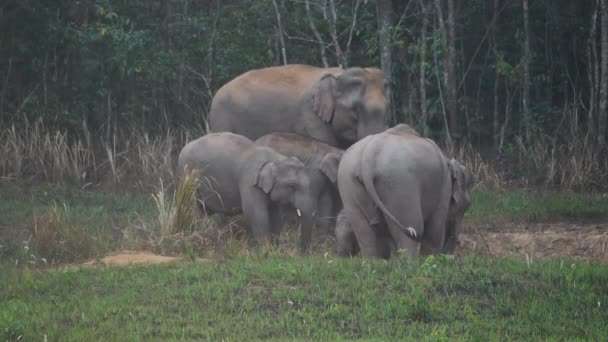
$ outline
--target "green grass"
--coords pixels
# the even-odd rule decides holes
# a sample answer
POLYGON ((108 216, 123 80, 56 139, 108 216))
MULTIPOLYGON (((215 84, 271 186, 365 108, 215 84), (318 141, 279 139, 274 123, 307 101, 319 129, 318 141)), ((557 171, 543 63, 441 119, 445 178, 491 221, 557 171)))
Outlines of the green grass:
POLYGON ((468 224, 478 224, 482 225, 510 223, 562 222, 579 222, 583 221, 596 222, 606 221, 608 217, 608 193, 545 192, 521 190, 491 192, 479 191, 472 194, 472 203, 465 215, 468 224))
MULTIPOLYGON (((71 261, 94 257, 125 246, 137 248, 139 242, 125 241, 123 231, 143 222, 151 226, 159 216, 151 194, 136 190, 92 188, 83 190, 74 186, 44 184, 28 188, 5 184, 0 187, 0 265, 4 262, 30 258, 24 249, 31 234, 34 213, 40 214, 51 211, 54 205, 67 206, 66 220, 69 224, 66 230, 72 238, 71 244, 79 249, 60 256, 59 261, 71 261)), ((512 190, 491 192, 479 191, 472 193, 472 204, 465 217, 465 227, 476 226, 486 230, 512 223, 604 221, 608 220, 608 194, 594 193, 554 192, 541 192, 525 190, 512 190)), ((179 243, 171 250, 179 249, 179 243)))
POLYGON ((43 185, 32 188, 23 188, 14 186, 4 185, 0 188, 0 247, 0 259, 22 254, 23 246, 31 234, 34 213, 41 214, 49 211, 56 205, 63 209, 66 205, 71 228, 81 231, 83 238, 94 239, 94 251, 79 251, 80 257, 88 257, 96 253, 104 253, 116 246, 121 235, 120 231, 126 227, 139 217, 147 217, 154 214, 154 206, 150 194, 122 191, 109 192, 102 189, 90 190, 82 190, 76 187, 55 185, 43 185))
POLYGON ((395 340, 569 340, 573 339, 600 340, 608 336, 608 293, 605 289, 608 282, 608 268, 588 263, 562 263, 558 261, 527 264, 519 261, 470 258, 459 260, 439 256, 422 261, 395 259, 389 262, 358 259, 304 258, 275 257, 271 258, 238 258, 227 262, 197 263, 180 262, 176 264, 119 268, 69 268, 53 272, 9 272, 0 276, 0 338, 7 339, 42 340, 45 334, 49 340, 171 340, 180 339, 237 341, 267 339, 351 340, 356 339, 395 340))

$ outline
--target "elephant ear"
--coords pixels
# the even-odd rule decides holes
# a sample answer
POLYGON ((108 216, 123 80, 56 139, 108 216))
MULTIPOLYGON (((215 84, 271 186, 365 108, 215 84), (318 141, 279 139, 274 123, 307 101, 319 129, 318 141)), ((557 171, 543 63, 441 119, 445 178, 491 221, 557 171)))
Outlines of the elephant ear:
POLYGON ((254 185, 260 187, 267 195, 271 191, 274 185, 274 181, 276 177, 276 170, 277 168, 274 162, 267 162, 263 164, 259 170, 258 170, 254 184, 254 185))
POLYGON ((453 158, 448 161, 448 166, 450 173, 452 185, 451 202, 457 205, 461 205, 464 201, 465 191, 464 176, 464 167, 458 162, 453 158))
POLYGON ((320 167, 321 171, 326 175, 331 182, 335 184, 337 180, 338 167, 341 159, 342 155, 337 153, 328 153, 321 162, 320 167))
POLYGON ((332 74, 325 74, 316 82, 313 94, 313 112, 320 117, 324 122, 329 123, 332 119, 335 107, 335 96, 334 91, 336 87, 336 77, 332 74))

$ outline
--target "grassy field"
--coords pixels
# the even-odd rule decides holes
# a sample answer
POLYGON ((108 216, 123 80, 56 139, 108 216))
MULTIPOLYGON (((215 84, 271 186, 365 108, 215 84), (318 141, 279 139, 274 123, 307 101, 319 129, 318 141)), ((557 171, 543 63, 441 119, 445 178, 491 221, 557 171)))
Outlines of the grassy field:
POLYGON ((166 265, 95 268, 66 268, 55 271, 4 273, 0 279, 0 336, 4 339, 42 340, 45 336, 50 340, 148 340, 201 339, 235 341, 267 339, 295 339, 338 340, 342 339, 407 340, 603 340, 608 333, 608 294, 605 289, 608 281, 608 268, 584 263, 547 262, 527 264, 519 261, 468 258, 457 260, 441 256, 417 261, 399 259, 388 262, 357 259, 266 257, 238 258, 225 262, 214 261, 207 263, 183 262, 166 265))
MULTIPOLYGON (((209 339, 214 340, 295 339, 333 340, 340 339, 504 340, 573 339, 599 340, 608 334, 607 292, 608 268, 602 265, 561 260, 528 263, 517 260, 470 258, 454 260, 445 256, 411 261, 403 259, 384 261, 335 259, 331 240, 318 246, 313 256, 306 258, 293 257, 296 248, 289 243, 264 253, 249 250, 243 242, 201 230, 175 240, 169 249, 159 241, 167 238, 159 234, 160 213, 151 194, 121 189, 82 189, 70 186, 46 185, 24 187, 0 185, 0 317, 0 340, 32 339, 67 340, 209 339), (184 254, 184 261, 172 265, 131 266, 124 268, 59 266, 101 256, 110 251, 125 248, 184 254), (187 261, 198 255, 215 259, 204 263, 187 261), (216 258, 220 242, 227 251, 216 258)), ((599 193, 549 192, 514 190, 497 192, 476 191, 465 219, 467 226, 490 230, 504 229, 508 223, 605 221, 608 217, 608 195, 599 193)))

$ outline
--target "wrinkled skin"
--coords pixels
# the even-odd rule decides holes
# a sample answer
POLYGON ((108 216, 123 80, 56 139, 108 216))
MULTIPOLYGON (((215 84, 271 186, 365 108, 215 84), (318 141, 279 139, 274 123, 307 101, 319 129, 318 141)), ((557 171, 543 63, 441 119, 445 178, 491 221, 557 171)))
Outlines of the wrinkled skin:
POLYGON ((325 234, 331 234, 335 225, 335 218, 342 205, 337 189, 337 173, 339 162, 343 154, 343 150, 329 145, 317 140, 291 133, 278 132, 265 135, 256 140, 254 143, 256 145, 269 147, 283 155, 295 157, 302 161, 307 167, 313 169, 313 172, 317 173, 321 180, 316 188, 311 189, 311 196, 315 197, 319 206, 314 214, 315 224, 325 234))
POLYGON ((189 143, 182 150, 177 161, 180 173, 187 169, 197 170, 201 179, 197 197, 205 213, 221 213, 229 215, 242 214, 252 233, 259 242, 269 240, 273 234, 280 232, 282 223, 278 207, 287 206, 301 211, 301 228, 299 246, 301 252, 305 252, 310 245, 313 220, 313 214, 318 208, 317 198, 311 195, 311 191, 322 185, 324 180, 321 175, 308 168, 298 158, 285 156, 269 148, 255 145, 248 138, 233 133, 211 133, 189 143))
POLYGON ((209 119, 209 129, 213 132, 233 132, 254 140, 266 134, 277 132, 289 132, 317 139, 332 146, 346 148, 363 137, 383 131, 386 127, 385 92, 385 82, 382 70, 375 68, 350 68, 345 70, 338 68, 320 68, 304 65, 287 65, 253 70, 240 75, 220 88, 212 100, 209 119))
POLYGON ((356 253, 358 247, 362 256, 387 258, 395 250, 406 250, 410 257, 441 253, 452 253, 458 236, 462 229, 462 218, 471 201, 469 197, 473 184, 473 174, 454 159, 448 160, 435 143, 420 136, 408 126, 402 124, 378 134, 367 137, 355 144, 344 153, 338 172, 338 186, 344 207, 344 219, 339 221, 336 228, 339 255, 346 256, 356 253))

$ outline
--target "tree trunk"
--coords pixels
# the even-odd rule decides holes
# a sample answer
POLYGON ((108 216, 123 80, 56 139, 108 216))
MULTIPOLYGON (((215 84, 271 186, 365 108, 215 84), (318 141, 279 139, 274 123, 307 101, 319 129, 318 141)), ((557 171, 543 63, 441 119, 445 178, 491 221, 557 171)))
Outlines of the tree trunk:
POLYGON ((332 40, 334 44, 337 59, 340 67, 347 68, 347 62, 344 55, 338 40, 337 27, 336 29, 337 21, 337 13, 336 9, 335 0, 329 0, 330 16, 330 24, 329 29, 332 40))
POLYGON ((422 24, 420 36, 421 43, 420 44, 420 68, 419 66, 420 98, 421 122, 423 126, 423 136, 429 136, 429 130, 427 122, 428 118, 427 109, 426 86, 426 72, 427 46, 426 39, 427 41, 428 18, 428 11, 425 5, 424 0, 420 0, 421 13, 422 17, 422 24))
POLYGON ((320 51, 322 64, 326 68, 329 66, 326 55, 326 45, 315 24, 311 14, 310 7, 310 0, 305 0, 305 6, 307 18, 311 29, 314 35, 318 42, 320 51))
POLYGON ((281 19, 280 11, 277 3, 276 0, 273 0, 273 3, 277 20, 277 27, 279 40, 281 48, 283 63, 285 66, 287 63, 286 50, 281 19))
POLYGON ((396 123, 395 112, 393 107, 392 94, 392 45, 391 33, 392 31, 392 4, 391 0, 378 0, 378 21, 379 43, 381 62, 381 66, 386 82, 385 103, 387 118, 387 120, 390 120, 389 124, 391 125, 396 123))
POLYGON ((608 0, 600 0, 601 22, 601 78, 598 123, 598 130, 597 134, 598 144, 600 148, 604 148, 606 144, 606 128, 608 116, 608 0))
POLYGON ((493 144, 495 149, 498 150, 499 144, 499 97, 498 93, 499 89, 499 81, 500 75, 498 67, 499 61, 500 63, 498 52, 496 37, 496 32, 498 9, 498 4, 499 0, 493 0, 493 8, 494 24, 492 28, 492 32, 491 41, 492 47, 495 57, 495 69, 493 94, 494 98, 493 119, 493 144))
POLYGON ((455 47, 455 35, 454 0, 447 0, 448 6, 448 14, 446 23, 447 29, 447 46, 446 77, 447 75, 446 84, 448 114, 451 134, 451 135, 457 139, 459 135, 458 108, 457 101, 457 91, 455 79, 456 50, 455 47))
POLYGON ((530 36, 528 12, 528 0, 522 0, 524 28, 524 43, 523 66, 523 87, 522 92, 523 120, 526 141, 529 141, 530 135, 530 112, 529 108, 530 92, 530 73, 529 69, 530 59, 530 36))
POLYGON ((588 75, 589 87, 590 91, 589 96, 589 106, 587 120, 587 134, 594 138, 595 133, 595 122, 597 107, 597 95, 599 87, 599 64, 597 52, 597 44, 596 40, 597 36, 597 22, 598 6, 596 1, 596 7, 591 17, 591 25, 589 39, 587 46, 587 55, 588 75))
MULTIPOLYGON (((451 145, 452 143, 451 133, 451 129, 449 125, 447 116, 448 116, 444 101, 441 87, 443 82, 443 87, 447 89, 447 81, 448 77, 447 72, 448 68, 447 64, 448 60, 446 55, 443 59, 443 78, 440 82, 439 75, 437 71, 439 93, 440 101, 442 105, 444 118, 443 118, 445 127, 448 144, 451 145)), ((443 16, 442 1, 440 0, 435 0, 436 15, 442 42, 447 51, 447 33, 443 16)), ((435 47, 434 52, 434 58, 437 59, 437 50, 435 47)), ((436 62, 436 68, 440 68, 436 60, 436 62)))

